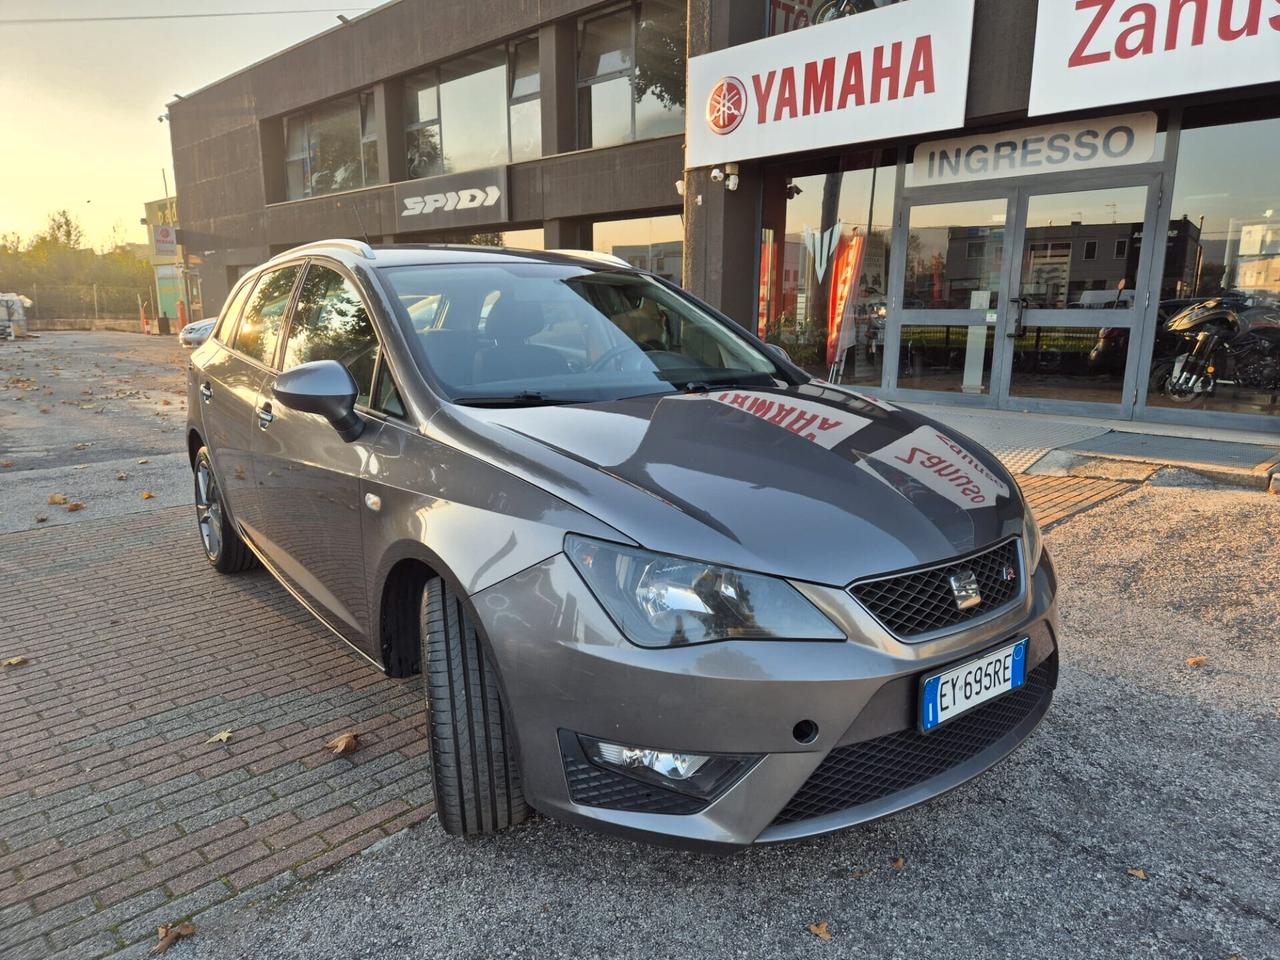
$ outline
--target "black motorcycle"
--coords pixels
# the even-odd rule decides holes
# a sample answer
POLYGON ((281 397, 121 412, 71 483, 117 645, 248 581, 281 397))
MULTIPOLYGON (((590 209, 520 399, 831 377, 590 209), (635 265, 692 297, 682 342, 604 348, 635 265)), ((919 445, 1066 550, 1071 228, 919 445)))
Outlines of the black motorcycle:
POLYGON ((1220 385, 1272 393, 1280 390, 1280 306, 1273 304, 1249 307, 1246 302, 1231 298, 1215 298, 1189 305, 1169 319, 1161 332, 1177 340, 1173 355, 1157 360, 1152 372, 1152 381, 1170 401, 1179 404, 1194 404, 1214 395, 1220 385))

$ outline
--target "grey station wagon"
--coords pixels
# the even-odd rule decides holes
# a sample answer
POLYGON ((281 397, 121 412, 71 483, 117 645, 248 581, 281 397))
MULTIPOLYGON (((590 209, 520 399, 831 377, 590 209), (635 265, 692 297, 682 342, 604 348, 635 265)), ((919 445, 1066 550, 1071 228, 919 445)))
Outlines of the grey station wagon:
POLYGON ((232 292, 211 339, 190 357, 188 442, 201 540, 210 564, 227 574, 261 563, 325 625, 390 676, 423 675, 439 821, 450 834, 485 834, 521 822, 531 807, 578 823, 653 840, 719 848, 800 838, 867 821, 914 805, 976 776, 1023 742, 1048 709, 1057 679, 1056 579, 1038 529, 1010 475, 986 450, 930 420, 804 375, 783 353, 667 282, 603 255, 416 246, 387 247, 336 240, 293 249, 247 274, 232 292))

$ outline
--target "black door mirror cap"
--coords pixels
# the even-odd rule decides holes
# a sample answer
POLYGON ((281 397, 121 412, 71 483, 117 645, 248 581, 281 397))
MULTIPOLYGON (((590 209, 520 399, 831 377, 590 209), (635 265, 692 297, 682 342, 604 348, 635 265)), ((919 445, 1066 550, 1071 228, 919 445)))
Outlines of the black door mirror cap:
POLYGON ((365 422, 354 411, 358 388, 348 369, 336 360, 319 360, 302 364, 282 373, 272 386, 272 394, 277 401, 289 409, 322 416, 337 430, 344 441, 351 442, 361 435, 365 422))

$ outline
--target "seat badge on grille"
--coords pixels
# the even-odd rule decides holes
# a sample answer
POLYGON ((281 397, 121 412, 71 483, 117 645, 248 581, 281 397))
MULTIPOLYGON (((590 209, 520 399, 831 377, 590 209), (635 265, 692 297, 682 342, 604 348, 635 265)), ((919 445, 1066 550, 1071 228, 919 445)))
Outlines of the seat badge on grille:
POLYGON ((982 603, 982 596, 975 575, 971 570, 965 570, 956 574, 950 575, 948 579, 953 595, 957 609, 962 611, 970 609, 982 603))

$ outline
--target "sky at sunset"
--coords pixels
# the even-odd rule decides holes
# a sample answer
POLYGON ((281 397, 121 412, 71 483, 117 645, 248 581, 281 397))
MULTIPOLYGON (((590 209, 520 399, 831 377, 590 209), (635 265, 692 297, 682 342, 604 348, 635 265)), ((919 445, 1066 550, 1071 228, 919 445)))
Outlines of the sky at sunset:
POLYGON ((342 11, 350 17, 381 4, 365 0, 0 0, 0 233, 17 232, 26 238, 42 228, 50 212, 63 206, 82 222, 88 243, 99 248, 111 243, 114 228, 122 242, 143 242, 147 235, 139 224, 144 202, 164 196, 163 169, 173 185, 168 125, 157 121, 174 93, 187 93, 336 24, 336 12, 214 18, 65 23, 16 24, 5 22, 26 18, 129 16, 243 11, 308 10, 342 11))

